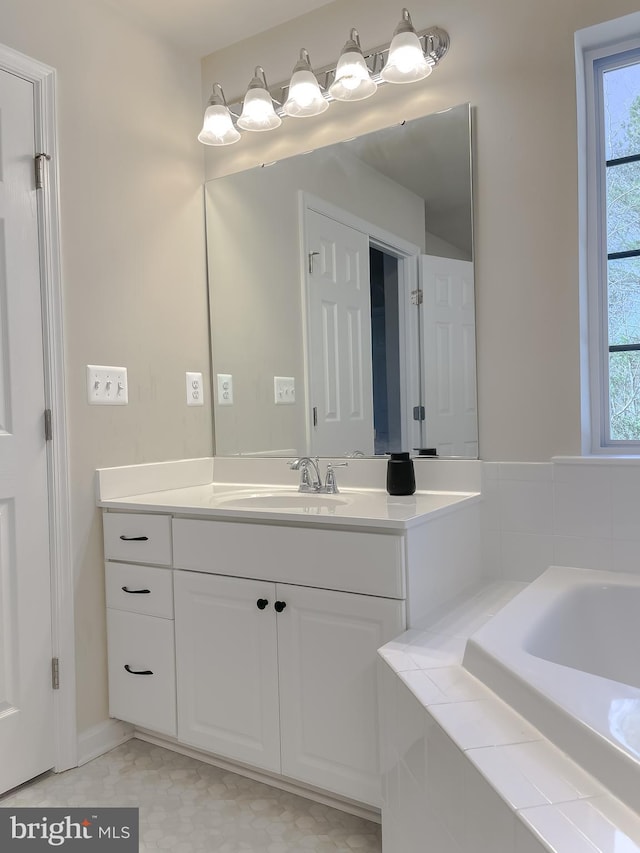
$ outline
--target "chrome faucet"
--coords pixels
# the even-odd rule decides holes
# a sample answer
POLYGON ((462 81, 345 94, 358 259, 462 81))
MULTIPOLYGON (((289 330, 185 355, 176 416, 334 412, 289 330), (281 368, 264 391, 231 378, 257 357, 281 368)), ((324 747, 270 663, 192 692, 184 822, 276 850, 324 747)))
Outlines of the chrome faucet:
POLYGON ((325 482, 323 486, 319 468, 319 461, 317 456, 315 459, 308 457, 301 457, 287 462, 291 470, 300 470, 300 482, 298 491, 307 493, 308 492, 335 494, 339 493, 334 470, 337 467, 347 467, 349 463, 328 463, 327 468, 325 482))
POLYGON ((291 470, 300 470, 300 482, 298 491, 303 492, 320 492, 322 488, 322 483, 318 463, 318 457, 314 460, 305 456, 287 462, 291 470))
POLYGON ((334 469, 337 467, 348 467, 348 462, 336 463, 328 462, 324 487, 323 490, 325 494, 337 494, 339 492, 334 469))

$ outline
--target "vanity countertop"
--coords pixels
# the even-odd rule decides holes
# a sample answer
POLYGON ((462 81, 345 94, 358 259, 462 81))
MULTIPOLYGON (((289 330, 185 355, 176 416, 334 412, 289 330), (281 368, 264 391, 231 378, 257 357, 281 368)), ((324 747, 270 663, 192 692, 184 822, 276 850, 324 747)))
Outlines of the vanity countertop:
POLYGON ((208 483, 204 484, 98 500, 98 505, 106 509, 128 511, 164 512, 180 515, 190 515, 227 521, 247 521, 326 526, 341 528, 375 528, 401 532, 480 499, 479 492, 418 491, 412 496, 391 496, 385 490, 371 489, 343 489, 336 495, 310 494, 306 496, 288 487, 257 484, 208 483))

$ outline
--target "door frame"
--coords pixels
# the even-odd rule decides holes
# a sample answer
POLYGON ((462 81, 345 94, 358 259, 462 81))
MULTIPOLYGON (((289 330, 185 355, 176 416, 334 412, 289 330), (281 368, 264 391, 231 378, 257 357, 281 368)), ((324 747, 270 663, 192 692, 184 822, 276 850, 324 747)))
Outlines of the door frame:
POLYGON ((49 154, 44 188, 36 193, 41 289, 45 405, 51 412, 53 441, 47 442, 47 457, 50 545, 52 639, 52 656, 60 660, 60 688, 53 691, 55 772, 77 766, 77 751, 74 604, 74 584, 70 527, 68 437, 66 420, 60 234, 59 191, 59 174, 56 111, 56 70, 0 43, 0 68, 33 84, 36 152, 49 154))
POLYGON ((419 288, 418 271, 418 262, 421 252, 420 247, 354 214, 303 190, 298 191, 302 317, 302 339, 304 374, 304 392, 306 449, 310 452, 313 435, 310 415, 311 407, 311 373, 309 339, 311 324, 309 304, 306 248, 307 242, 306 211, 311 210, 368 235, 370 245, 398 259, 398 292, 403 298, 399 307, 399 317, 406 346, 400 350, 400 389, 402 413, 402 446, 412 446, 419 443, 420 436, 415 427, 411 415, 410 388, 421 398, 421 388, 419 343, 418 311, 411 304, 411 293, 419 288), (407 357, 410 352, 417 354, 414 359, 407 357))

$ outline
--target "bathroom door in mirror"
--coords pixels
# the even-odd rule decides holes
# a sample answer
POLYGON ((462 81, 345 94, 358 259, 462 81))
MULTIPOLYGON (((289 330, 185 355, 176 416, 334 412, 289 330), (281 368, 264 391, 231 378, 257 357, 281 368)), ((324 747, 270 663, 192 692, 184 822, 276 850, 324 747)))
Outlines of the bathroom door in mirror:
POLYGON ((307 284, 309 377, 308 385, 311 405, 310 452, 314 455, 346 454, 351 449, 358 449, 368 456, 374 452, 373 379, 371 344, 371 310, 368 236, 354 228, 311 209, 305 208, 305 225, 308 265, 306 279, 307 284))
MULTIPOLYGON (((218 178, 206 184, 207 236, 216 454, 288 456, 313 453, 338 457, 358 450, 367 455, 434 445, 424 427, 439 421, 444 430, 447 420, 436 414, 439 400, 430 398, 432 383, 425 384, 425 353, 434 345, 419 334, 420 299, 418 273, 420 255, 472 263, 471 142, 469 104, 258 168, 218 178), (351 327, 331 326, 329 308, 318 301, 318 317, 310 315, 309 253, 323 249, 308 244, 305 221, 307 207, 357 230, 367 238, 369 279, 351 327), (218 375, 232 375, 233 401, 217 399, 218 375), (352 433, 355 420, 343 415, 358 411, 360 432, 352 433), (324 423, 314 433, 314 408, 319 422, 325 406, 324 423), (327 416, 341 399, 340 416, 327 416), (288 393, 278 393, 283 381, 288 393)), ((477 456, 476 416, 465 414, 463 452, 477 456)), ((437 437, 442 452, 460 454, 460 441, 440 432, 437 437)), ((469 370, 475 400, 475 375, 469 370)), ((435 325, 429 316, 423 328, 435 325)), ((354 309, 344 307, 345 318, 354 309)))
POLYGON ((423 378, 426 398, 431 402, 424 424, 426 446, 435 448, 439 456, 477 457, 477 415, 474 276, 472 262, 423 255, 420 260, 420 281, 423 294, 421 329, 421 343, 423 378))

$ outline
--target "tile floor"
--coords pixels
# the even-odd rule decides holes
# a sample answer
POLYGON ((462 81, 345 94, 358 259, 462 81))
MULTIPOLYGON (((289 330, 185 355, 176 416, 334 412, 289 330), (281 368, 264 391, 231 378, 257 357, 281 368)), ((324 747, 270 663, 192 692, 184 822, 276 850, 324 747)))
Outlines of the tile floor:
POLYGON ((61 774, 46 776, 0 800, 0 806, 134 806, 140 808, 140 851, 169 850, 173 853, 314 853, 381 853, 380 827, 376 824, 139 740, 135 739, 81 767, 61 774))

